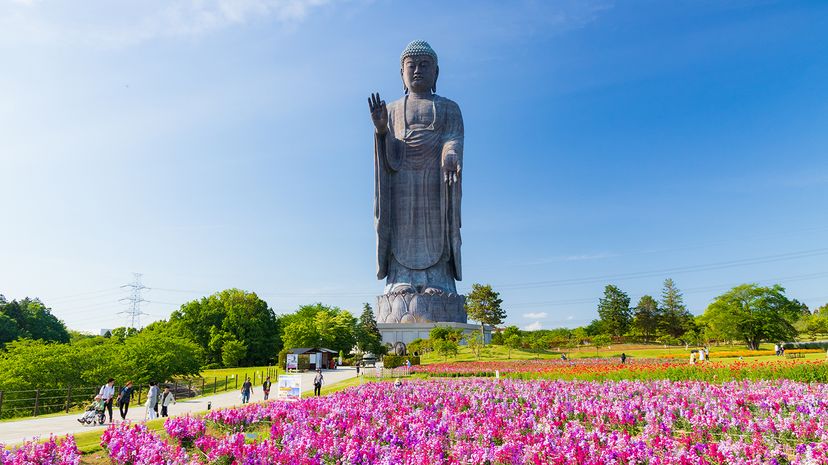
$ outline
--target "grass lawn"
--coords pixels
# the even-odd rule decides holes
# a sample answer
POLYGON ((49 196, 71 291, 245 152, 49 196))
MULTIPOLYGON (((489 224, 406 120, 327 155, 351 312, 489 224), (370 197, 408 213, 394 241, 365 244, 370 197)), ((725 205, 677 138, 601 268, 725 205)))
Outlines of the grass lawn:
POLYGON ((272 366, 258 366, 256 367, 244 367, 203 370, 199 377, 190 379, 178 379, 177 381, 183 385, 188 385, 197 391, 202 392, 202 395, 208 395, 229 390, 239 389, 244 381, 245 377, 249 377, 255 386, 260 386, 263 382, 266 376, 270 375, 275 383, 274 375, 284 373, 284 370, 280 370, 276 367, 272 366))
POLYGON ((280 370, 274 366, 259 366, 255 367, 222 368, 218 369, 202 370, 201 377, 209 379, 212 378, 220 378, 240 376, 243 380, 244 376, 249 376, 252 380, 255 374, 257 382, 260 382, 267 373, 270 372, 272 377, 273 372, 284 373, 284 370, 280 370))

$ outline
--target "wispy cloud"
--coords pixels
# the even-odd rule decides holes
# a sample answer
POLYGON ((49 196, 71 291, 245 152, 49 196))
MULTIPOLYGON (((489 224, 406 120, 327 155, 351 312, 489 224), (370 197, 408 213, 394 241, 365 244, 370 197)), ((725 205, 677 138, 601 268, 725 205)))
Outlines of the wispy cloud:
POLYGON ((528 265, 540 265, 554 263, 584 261, 598 260, 616 257, 620 255, 616 253, 603 252, 601 253, 590 253, 567 255, 544 258, 540 258, 527 262, 528 265))
POLYGON ((542 323, 540 321, 536 321, 534 322, 529 324, 523 327, 522 329, 526 331, 533 331, 542 329, 543 327, 542 323))
POLYGON ((538 319, 543 319, 547 317, 549 315, 545 312, 535 312, 531 313, 525 313, 522 315, 524 318, 537 320, 538 319))
POLYGON ((0 43, 14 40, 26 42, 67 42, 96 43, 106 47, 128 46, 159 38, 182 37, 196 37, 230 27, 258 21, 273 21, 289 26, 302 21, 317 8, 329 4, 330 0, 177 0, 166 2, 157 0, 129 3, 101 1, 54 3, 39 2, 34 0, 16 0, 0 6, 0 43))

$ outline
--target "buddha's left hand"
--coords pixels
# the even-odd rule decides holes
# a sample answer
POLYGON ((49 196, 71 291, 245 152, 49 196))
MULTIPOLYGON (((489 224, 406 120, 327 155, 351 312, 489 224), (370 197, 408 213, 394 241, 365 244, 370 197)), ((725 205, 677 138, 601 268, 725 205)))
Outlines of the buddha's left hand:
POLYGON ((460 177, 461 168, 458 156, 454 153, 449 153, 444 157, 442 169, 444 177, 444 181, 450 185, 458 182, 460 177))

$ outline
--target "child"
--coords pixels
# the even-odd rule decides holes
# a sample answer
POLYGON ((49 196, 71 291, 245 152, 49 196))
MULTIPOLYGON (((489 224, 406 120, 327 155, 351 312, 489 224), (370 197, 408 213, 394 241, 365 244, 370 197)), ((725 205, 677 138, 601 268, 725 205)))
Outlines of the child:
POLYGON ((168 406, 171 404, 175 404, 175 400, 173 394, 170 390, 169 387, 165 387, 163 392, 161 396, 161 417, 168 417, 168 406))
POLYGON ((270 376, 267 376, 267 377, 262 386, 262 388, 264 395, 264 400, 268 400, 269 398, 269 394, 272 384, 271 379, 270 381, 270 376))

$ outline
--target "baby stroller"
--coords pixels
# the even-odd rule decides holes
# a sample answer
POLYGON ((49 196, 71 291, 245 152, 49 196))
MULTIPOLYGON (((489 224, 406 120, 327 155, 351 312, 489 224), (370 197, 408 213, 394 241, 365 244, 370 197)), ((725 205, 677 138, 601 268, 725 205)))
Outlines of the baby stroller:
POLYGON ((78 420, 81 424, 90 425, 94 425, 96 424, 103 425, 106 419, 104 402, 100 398, 100 396, 96 396, 94 402, 88 407, 84 413, 78 420))

